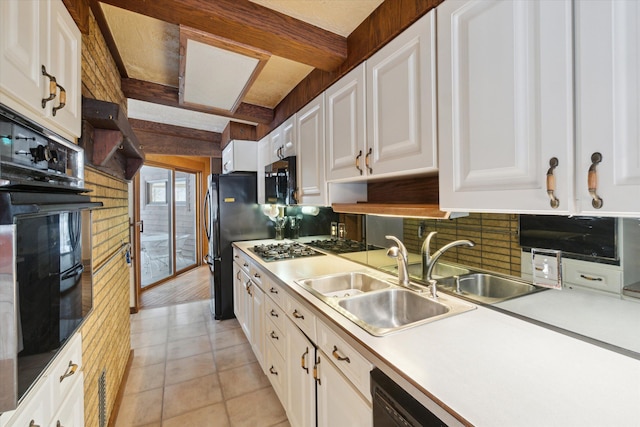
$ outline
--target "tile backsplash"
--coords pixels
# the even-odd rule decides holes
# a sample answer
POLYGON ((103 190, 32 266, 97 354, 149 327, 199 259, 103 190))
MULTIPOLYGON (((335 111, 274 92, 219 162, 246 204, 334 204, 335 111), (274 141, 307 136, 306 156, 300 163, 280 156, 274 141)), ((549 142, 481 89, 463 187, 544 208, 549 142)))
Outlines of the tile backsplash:
POLYGON ((432 231, 439 232, 431 241, 431 254, 449 242, 460 239, 468 239, 475 242, 475 247, 456 247, 449 250, 441 259, 504 274, 515 276, 520 276, 520 269, 521 249, 518 242, 518 214, 496 214, 482 213, 452 220, 432 220, 408 218, 403 219, 403 241, 409 252, 420 253, 421 246, 428 233, 432 231), (423 227, 422 237, 419 237, 419 227, 423 227))

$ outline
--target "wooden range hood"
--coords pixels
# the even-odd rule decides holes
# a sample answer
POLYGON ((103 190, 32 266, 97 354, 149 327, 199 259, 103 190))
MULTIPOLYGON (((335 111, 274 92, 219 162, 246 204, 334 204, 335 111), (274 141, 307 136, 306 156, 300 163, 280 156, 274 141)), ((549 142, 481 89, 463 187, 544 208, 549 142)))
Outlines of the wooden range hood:
POLYGON ((369 182, 367 186, 367 202, 351 203, 335 203, 331 206, 336 213, 368 214, 436 219, 453 219, 460 216, 468 215, 464 213, 443 212, 439 206, 439 182, 437 176, 425 176, 420 177, 369 182))

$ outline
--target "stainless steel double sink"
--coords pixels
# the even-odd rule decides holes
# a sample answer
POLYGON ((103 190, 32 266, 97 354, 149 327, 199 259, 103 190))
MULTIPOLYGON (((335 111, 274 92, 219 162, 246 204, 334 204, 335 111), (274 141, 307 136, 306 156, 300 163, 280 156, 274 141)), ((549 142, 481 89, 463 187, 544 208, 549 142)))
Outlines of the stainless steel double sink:
POLYGON ((427 297, 428 293, 426 289, 421 293, 396 285, 386 280, 361 272, 337 274, 295 281, 301 286, 326 303, 341 314, 374 336, 380 336, 468 311, 477 308, 472 304, 444 295, 434 298, 427 297))

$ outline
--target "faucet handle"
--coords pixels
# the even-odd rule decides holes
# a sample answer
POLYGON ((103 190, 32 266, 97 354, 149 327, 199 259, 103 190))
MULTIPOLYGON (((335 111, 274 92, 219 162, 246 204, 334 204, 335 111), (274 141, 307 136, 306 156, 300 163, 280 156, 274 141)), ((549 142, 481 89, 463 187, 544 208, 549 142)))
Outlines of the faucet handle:
POLYGON ((430 290, 431 296, 433 299, 437 299, 438 298, 437 289, 437 281, 434 279, 429 279, 428 281, 430 285, 430 290))

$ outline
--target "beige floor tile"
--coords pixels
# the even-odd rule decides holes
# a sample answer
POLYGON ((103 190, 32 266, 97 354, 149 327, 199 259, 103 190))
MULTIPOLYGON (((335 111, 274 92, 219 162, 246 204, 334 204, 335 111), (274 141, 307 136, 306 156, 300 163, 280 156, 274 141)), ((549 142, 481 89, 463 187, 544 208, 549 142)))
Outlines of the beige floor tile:
POLYGON ((132 363, 132 367, 151 365, 160 363, 164 363, 166 359, 166 343, 158 345, 136 349, 134 351, 134 358, 132 363))
POLYGON ((158 364, 134 367, 131 368, 128 376, 124 393, 126 395, 163 387, 164 385, 165 365, 163 362, 158 364))
POLYGON ((174 341, 169 342, 167 345, 167 359, 171 360, 183 358, 212 351, 208 335, 201 336, 174 341))
POLYGON ((226 401, 227 409, 231 423, 235 427, 268 427, 286 420, 286 414, 275 393, 271 387, 246 394, 226 401))
POLYGON ((180 359, 170 360, 166 363, 166 373, 165 384, 169 385, 178 383, 214 373, 215 371, 215 364, 212 351, 180 359))
POLYGON ((115 425, 117 427, 125 427, 140 426, 159 421, 161 420, 162 412, 163 389, 160 388, 126 396, 123 399, 115 425))
POLYGON ((166 330, 169 323, 168 316, 164 315, 159 317, 143 318, 133 317, 130 323, 131 333, 135 333, 146 332, 159 329, 166 330))
POLYGON ((163 420, 162 427, 179 427, 196 426, 219 427, 226 427, 230 426, 224 403, 217 403, 219 404, 212 405, 192 411, 186 413, 175 417, 163 420))
POLYGON ((196 323, 174 327, 168 328, 168 340, 171 341, 179 340, 208 334, 208 330, 204 322, 200 322, 196 323))
POLYGON ((219 332, 236 328, 240 328, 241 326, 237 319, 220 320, 216 320, 211 317, 206 320, 207 325, 210 331, 214 331, 219 332))
POLYGON ((197 409, 223 401, 219 380, 216 374, 212 374, 165 387, 163 406, 163 419, 171 418, 191 411, 197 409))
POLYGON ((259 364, 255 362, 250 364, 227 370, 219 373, 219 377, 225 399, 229 399, 243 394, 270 386, 270 382, 263 372, 259 364))
POLYGON ((248 342, 241 327, 228 330, 224 331, 215 331, 211 333, 211 340, 213 351, 237 345, 246 343, 248 342))
POLYGON ((238 345, 222 349, 214 352, 214 358, 218 372, 219 372, 257 361, 250 344, 246 343, 247 344, 238 345))
POLYGON ((179 326, 202 322, 204 321, 204 316, 201 310, 197 309, 189 312, 182 312, 174 313, 169 316, 169 322, 174 326, 179 326))
POLYGON ((288 420, 287 420, 272 426, 275 427, 291 427, 291 426, 288 420))
POLYGON ((167 342, 167 333, 166 329, 155 329, 157 330, 145 331, 131 334, 131 347, 134 349, 155 345, 162 344, 167 342))

